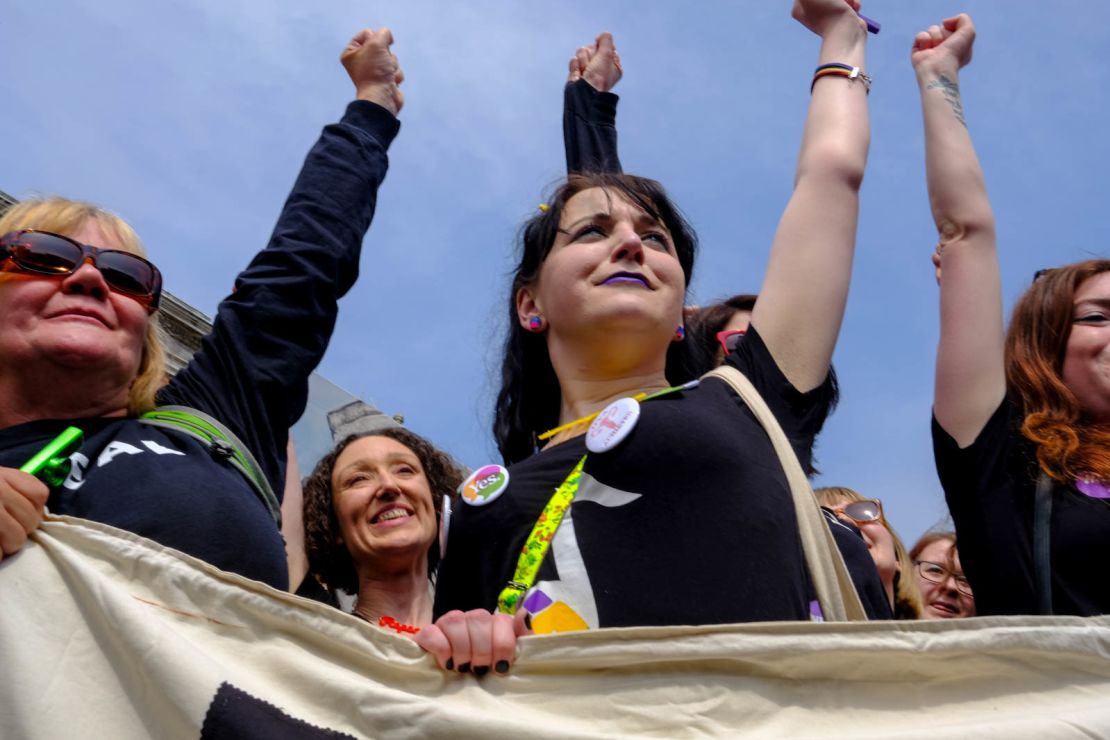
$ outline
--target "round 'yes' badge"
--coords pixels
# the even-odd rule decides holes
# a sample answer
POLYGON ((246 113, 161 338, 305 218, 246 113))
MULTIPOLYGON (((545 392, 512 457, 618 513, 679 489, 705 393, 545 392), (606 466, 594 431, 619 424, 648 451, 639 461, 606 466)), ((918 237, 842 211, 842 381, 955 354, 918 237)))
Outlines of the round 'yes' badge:
POLYGON ((460 487, 460 494, 463 501, 469 505, 482 506, 489 504, 501 495, 507 489, 509 481, 509 474, 507 469, 500 465, 492 464, 483 467, 474 472, 460 487))
POLYGON ((586 435, 586 447, 590 452, 599 453, 608 451, 616 447, 629 435, 636 425, 640 414, 640 403, 634 399, 626 397, 613 402, 600 412, 590 425, 586 435))

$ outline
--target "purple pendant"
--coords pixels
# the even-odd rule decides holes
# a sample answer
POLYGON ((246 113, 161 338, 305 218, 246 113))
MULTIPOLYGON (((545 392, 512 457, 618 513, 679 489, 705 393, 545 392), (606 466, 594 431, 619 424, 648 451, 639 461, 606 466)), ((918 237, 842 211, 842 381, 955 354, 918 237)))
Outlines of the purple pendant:
POLYGON ((1091 498, 1106 499, 1110 499, 1110 489, 1100 481, 1080 480, 1076 480, 1075 485, 1076 489, 1091 498))

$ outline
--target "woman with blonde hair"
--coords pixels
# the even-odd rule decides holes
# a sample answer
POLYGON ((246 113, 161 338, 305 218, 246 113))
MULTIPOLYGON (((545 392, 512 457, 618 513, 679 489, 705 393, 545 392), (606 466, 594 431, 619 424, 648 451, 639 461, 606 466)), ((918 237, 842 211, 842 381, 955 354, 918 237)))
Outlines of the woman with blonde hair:
POLYGON ((1087 616, 1110 612, 1110 581, 1097 568, 1110 554, 1110 260, 1090 260, 1039 272, 1016 305, 1007 331, 1003 332, 1002 295, 993 212, 968 130, 958 82, 960 69, 970 62, 976 32, 969 16, 960 14, 917 34, 911 56, 920 87, 925 124, 928 193, 940 239, 935 258, 940 289, 941 331, 937 362, 933 428, 935 459, 959 540, 959 552, 980 615, 1052 613, 1087 616))
POLYGON ((160 271, 147 259, 133 230, 121 218, 89 204, 55 197, 19 203, 0 218, 0 558, 15 553, 38 524, 47 501, 52 512, 86 518, 129 530, 238 574, 284 589, 288 583, 285 552, 277 524, 278 496, 283 487, 287 430, 305 408, 308 376, 322 357, 335 321, 338 300, 354 283, 362 239, 373 213, 377 188, 386 172, 386 150, 398 130, 401 73, 389 48, 392 37, 387 29, 358 33, 341 57, 357 91, 341 122, 327 127, 308 156, 268 245, 237 278, 235 291, 220 304, 211 331, 188 366, 167 384, 155 322, 163 285, 160 271), (51 487, 32 475, 40 466, 32 461, 72 426, 84 437, 77 449, 52 452, 70 470, 49 476, 51 487))
POLYGON ((878 571, 895 619, 921 619, 921 598, 915 580, 912 576, 913 564, 900 538, 887 519, 880 500, 866 498, 852 489, 844 487, 824 487, 813 490, 818 502, 837 517, 843 525, 847 525, 862 537, 878 571))

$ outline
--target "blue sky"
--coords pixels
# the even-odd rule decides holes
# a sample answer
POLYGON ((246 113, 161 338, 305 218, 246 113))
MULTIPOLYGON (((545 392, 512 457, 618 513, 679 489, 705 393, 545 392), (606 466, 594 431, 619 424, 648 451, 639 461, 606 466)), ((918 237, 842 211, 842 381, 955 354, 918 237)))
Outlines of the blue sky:
MULTIPOLYGON (((561 94, 567 58, 602 29, 614 32, 625 68, 618 119, 624 169, 662 180, 699 230, 703 247, 691 292, 696 304, 759 287, 774 226, 788 197, 818 40, 789 18, 789 2, 707 2, 683 5, 643 0, 567 0, 561 3, 484 2, 310 3, 270 0, 172 2, 42 0, 8 4, 0 33, 7 71, 0 79, 1 189, 19 197, 45 192, 87 198, 117 211, 135 225, 172 291, 210 315, 252 253, 263 246, 302 159, 321 127, 339 116, 352 93, 337 54, 361 26, 390 26, 406 76, 403 124, 365 248, 361 280, 343 303, 338 329, 321 370, 329 380, 395 414, 473 467, 497 458, 488 429, 495 367, 515 231, 562 173, 561 94)), ((888 517, 910 542, 947 513, 933 467, 928 425, 937 330, 937 296, 929 258, 936 241, 925 194, 920 105, 908 57, 913 33, 958 11, 971 12, 979 31, 974 61, 961 77, 965 108, 996 210, 1007 310, 1037 269, 1108 253, 1103 241, 1110 225, 1110 145, 1104 132, 1110 92, 1110 5, 1087 1, 988 0, 913 2, 878 0, 863 8, 884 26, 869 48, 873 142, 864 189, 853 287, 836 358, 844 398, 817 445, 823 484, 846 485, 886 501, 888 517)))

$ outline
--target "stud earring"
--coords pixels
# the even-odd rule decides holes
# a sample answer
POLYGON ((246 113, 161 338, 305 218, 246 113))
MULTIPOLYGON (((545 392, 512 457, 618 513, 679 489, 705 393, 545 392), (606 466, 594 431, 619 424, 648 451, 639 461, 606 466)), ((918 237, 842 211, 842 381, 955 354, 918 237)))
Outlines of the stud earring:
POLYGON ((545 322, 542 316, 534 315, 529 318, 528 324, 531 331, 538 332, 544 328, 545 322))
POLYGON ((685 329, 683 325, 679 325, 676 329, 674 336, 674 341, 683 341, 685 337, 686 333, 685 329))

